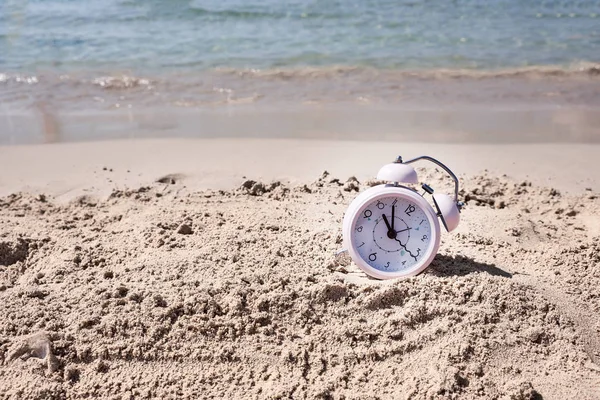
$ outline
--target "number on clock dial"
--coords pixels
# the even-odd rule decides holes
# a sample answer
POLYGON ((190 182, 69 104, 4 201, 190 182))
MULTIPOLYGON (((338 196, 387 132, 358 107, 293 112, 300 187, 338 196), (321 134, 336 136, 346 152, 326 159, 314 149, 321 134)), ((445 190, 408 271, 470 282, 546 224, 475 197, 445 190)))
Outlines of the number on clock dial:
POLYGON ((357 218, 353 238, 355 247, 362 259, 372 267, 378 270, 392 272, 409 269, 419 262, 431 241, 431 227, 425 212, 414 202, 401 196, 389 196, 375 200, 371 203, 364 205, 360 214, 361 218, 357 218), (392 209, 394 209, 394 216, 392 225, 392 209), (390 229, 393 225, 393 232, 390 236, 390 229), (385 223, 386 218, 390 226, 385 223))

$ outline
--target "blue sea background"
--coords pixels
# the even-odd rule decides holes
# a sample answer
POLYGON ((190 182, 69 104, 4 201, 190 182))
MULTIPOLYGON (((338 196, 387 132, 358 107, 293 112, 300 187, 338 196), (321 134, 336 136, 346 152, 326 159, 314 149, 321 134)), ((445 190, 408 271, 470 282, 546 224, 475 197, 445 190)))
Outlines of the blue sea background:
POLYGON ((600 141, 600 0, 571 1, 541 0, 399 0, 288 0, 102 0, 0 0, 0 144, 135 137, 298 137, 369 140, 458 141, 600 141))
POLYGON ((597 61, 600 57, 600 1, 512 0, 354 0, 296 1, 276 0, 115 0, 95 1, 73 0, 0 0, 0 71, 33 71, 40 69, 130 68, 146 72, 169 70, 193 70, 220 67, 245 68, 269 68, 336 65, 418 69, 447 68, 489 69, 538 65, 566 65, 581 61, 597 61))

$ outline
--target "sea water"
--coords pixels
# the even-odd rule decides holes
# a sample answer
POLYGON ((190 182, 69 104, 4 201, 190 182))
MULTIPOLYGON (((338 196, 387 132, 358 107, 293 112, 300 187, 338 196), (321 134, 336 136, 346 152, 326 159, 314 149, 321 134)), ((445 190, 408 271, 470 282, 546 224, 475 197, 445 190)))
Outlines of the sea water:
POLYGON ((523 137, 524 132, 543 139, 596 141, 600 95, 600 1, 508 0, 457 0, 453 1, 409 0, 282 1, 278 0, 111 0, 101 1, 45 0, 0 0, 0 116, 0 142, 37 141, 40 127, 60 126, 62 140, 129 136, 210 136, 237 135, 363 138, 368 130, 372 137, 395 140, 400 133, 420 132, 415 138, 492 139, 523 137), (499 112, 517 112, 510 121, 499 112), (85 135, 82 124, 96 133, 85 135), (443 127, 455 133, 445 137, 443 127))

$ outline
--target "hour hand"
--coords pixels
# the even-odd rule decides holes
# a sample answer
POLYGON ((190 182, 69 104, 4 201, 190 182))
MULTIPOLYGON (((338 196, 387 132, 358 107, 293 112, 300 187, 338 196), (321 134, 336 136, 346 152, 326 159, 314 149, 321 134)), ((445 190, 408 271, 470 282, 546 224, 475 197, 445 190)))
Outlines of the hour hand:
POLYGON ((395 239, 396 235, 396 233, 392 228, 385 214, 382 215, 382 216, 386 225, 388 229, 388 233, 387 234, 388 238, 393 239, 395 239))
POLYGON ((382 216, 388 230, 388 231, 392 231, 392 228, 385 214, 382 215, 382 216))

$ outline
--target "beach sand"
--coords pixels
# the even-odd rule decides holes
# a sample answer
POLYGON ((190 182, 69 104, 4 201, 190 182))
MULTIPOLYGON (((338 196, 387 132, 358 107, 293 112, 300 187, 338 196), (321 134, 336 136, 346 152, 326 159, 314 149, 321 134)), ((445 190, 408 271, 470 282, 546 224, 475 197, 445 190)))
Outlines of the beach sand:
MULTIPOLYGON (((553 144, 517 145, 386 143, 303 140, 205 140, 152 140, 0 147, 0 398, 230 398, 417 399, 456 398, 535 399, 600 399, 600 173, 597 167, 598 145, 553 144), (333 255, 340 248, 342 217, 357 192, 344 183, 357 177, 359 192, 368 188, 379 168, 399 154, 407 158, 424 154, 438 157, 459 175, 465 207, 460 227, 452 234, 443 233, 439 255, 422 275, 405 280, 375 281, 333 255)), ((451 183, 438 170, 419 168, 420 179, 441 192, 450 192, 451 183)))

